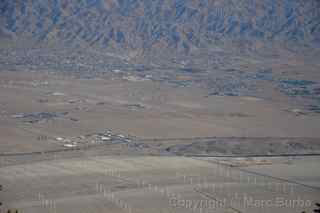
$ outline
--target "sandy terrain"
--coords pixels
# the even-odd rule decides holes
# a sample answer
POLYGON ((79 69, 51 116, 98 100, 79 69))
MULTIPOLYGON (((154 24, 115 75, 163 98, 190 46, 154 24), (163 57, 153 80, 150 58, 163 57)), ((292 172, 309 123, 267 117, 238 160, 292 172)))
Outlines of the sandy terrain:
POLYGON ((255 97, 246 97, 208 96, 204 88, 192 87, 180 88, 143 79, 106 76, 104 78, 78 79, 74 77, 35 72, 0 72, 0 183, 4 186, 0 198, 4 208, 16 208, 25 213, 49 212, 53 213, 76 212, 90 213, 109 212, 113 213, 192 212, 206 213, 219 212, 277 213, 311 211, 320 196, 319 190, 318 157, 290 160, 291 164, 268 159, 260 161, 249 158, 211 159, 173 156, 178 154, 269 154, 268 149, 275 153, 318 153, 319 123, 320 115, 300 112, 300 105, 284 98, 262 99, 255 97))
POLYGON ((0 181, 5 185, 3 199, 7 207, 19 208, 24 212, 36 213, 41 212, 138 212, 256 212, 300 212, 304 210, 310 211, 320 195, 319 189, 317 190, 297 184, 253 174, 203 160, 180 157, 123 157, 110 156, 102 157, 77 158, 66 160, 45 161, 38 163, 5 167, 0 169, 0 181), (301 206, 292 203, 298 200, 302 202, 301 206), (263 200, 270 203, 261 204, 263 200), (253 204, 253 200, 261 203, 253 204))
MULTIPOLYGON (((316 187, 320 188, 320 184, 319 163, 319 158, 315 157, 297 157, 295 158, 285 158, 287 159, 280 158, 277 163, 261 165, 256 165, 248 166, 246 170, 262 173, 267 175, 271 175, 290 180, 299 182, 307 185, 316 187)), ((275 162, 275 160, 272 161, 275 162)))
POLYGON ((231 137, 312 137, 316 138, 320 136, 319 125, 320 118, 319 114, 310 114, 302 115, 297 111, 287 110, 299 107, 285 100, 281 102, 261 99, 252 97, 224 97, 214 96, 206 97, 205 91, 199 88, 176 88, 149 81, 130 81, 116 77, 101 79, 75 79, 71 77, 52 75, 53 74, 0 72, 0 126, 1 136, 0 141, 2 153, 15 152, 28 152, 56 148, 57 144, 44 140, 38 140, 42 136, 51 138, 69 136, 76 136, 88 134, 106 129, 111 129, 115 132, 142 138, 206 137, 210 136, 231 137), (32 123, 19 117, 24 114, 41 112, 57 113, 60 115, 51 119, 43 119, 32 123))

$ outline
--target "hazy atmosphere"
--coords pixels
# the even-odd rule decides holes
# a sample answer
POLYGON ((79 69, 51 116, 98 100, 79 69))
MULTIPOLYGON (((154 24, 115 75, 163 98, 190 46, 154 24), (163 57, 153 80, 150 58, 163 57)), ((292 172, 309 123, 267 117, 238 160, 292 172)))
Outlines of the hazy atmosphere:
POLYGON ((9 213, 180 213, 271 213, 303 213, 320 212, 320 1, 316 0, 0 0, 0 212, 9 213))

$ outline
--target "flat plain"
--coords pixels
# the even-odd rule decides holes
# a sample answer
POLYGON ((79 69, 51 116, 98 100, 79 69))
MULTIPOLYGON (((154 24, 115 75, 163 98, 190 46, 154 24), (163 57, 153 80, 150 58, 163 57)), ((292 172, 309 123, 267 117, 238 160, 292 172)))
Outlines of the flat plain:
POLYGON ((23 212, 37 213, 44 212, 126 212, 130 213, 141 212, 298 212, 306 211, 311 212, 320 195, 318 165, 319 157, 281 157, 282 154, 317 154, 319 150, 319 114, 305 114, 298 110, 294 110, 289 100, 276 101, 246 96, 207 96, 202 87, 182 88, 164 85, 151 80, 134 77, 111 75, 103 78, 83 79, 50 73, 28 72, 0 72, 1 137, 0 142, 0 181, 3 186, 1 197, 5 208, 16 208, 23 212), (195 155, 247 155, 249 149, 251 153, 264 155, 277 154, 279 158, 253 158, 249 156, 241 158, 204 158, 195 155), (190 156, 175 156, 186 154, 190 156))

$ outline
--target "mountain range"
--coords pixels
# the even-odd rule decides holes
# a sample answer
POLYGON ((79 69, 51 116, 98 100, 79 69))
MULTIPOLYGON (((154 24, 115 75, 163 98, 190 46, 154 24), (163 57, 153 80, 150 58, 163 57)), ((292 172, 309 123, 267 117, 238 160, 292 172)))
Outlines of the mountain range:
POLYGON ((318 48, 320 44, 320 0, 315 0, 0 0, 0 37, 3 43, 9 43, 14 46, 19 41, 27 46, 40 44, 45 46, 56 45, 76 47, 91 47, 117 51, 130 51, 134 54, 140 54, 145 51, 152 50, 166 49, 179 55, 188 54, 196 49, 211 47, 217 44, 233 44, 232 47, 254 49, 275 44, 291 44, 318 48))

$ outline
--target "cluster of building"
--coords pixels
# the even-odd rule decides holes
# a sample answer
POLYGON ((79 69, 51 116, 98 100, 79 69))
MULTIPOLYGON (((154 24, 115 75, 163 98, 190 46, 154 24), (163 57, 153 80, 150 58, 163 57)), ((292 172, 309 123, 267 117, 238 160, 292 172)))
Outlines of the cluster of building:
POLYGON ((97 144, 110 143, 108 144, 124 143, 128 143, 132 142, 132 140, 130 136, 125 136, 127 135, 113 133, 111 130, 105 130, 105 131, 98 133, 96 133, 84 135, 73 137, 57 137, 56 136, 55 141, 59 143, 63 146, 67 148, 74 148, 74 147, 90 145, 97 144))

